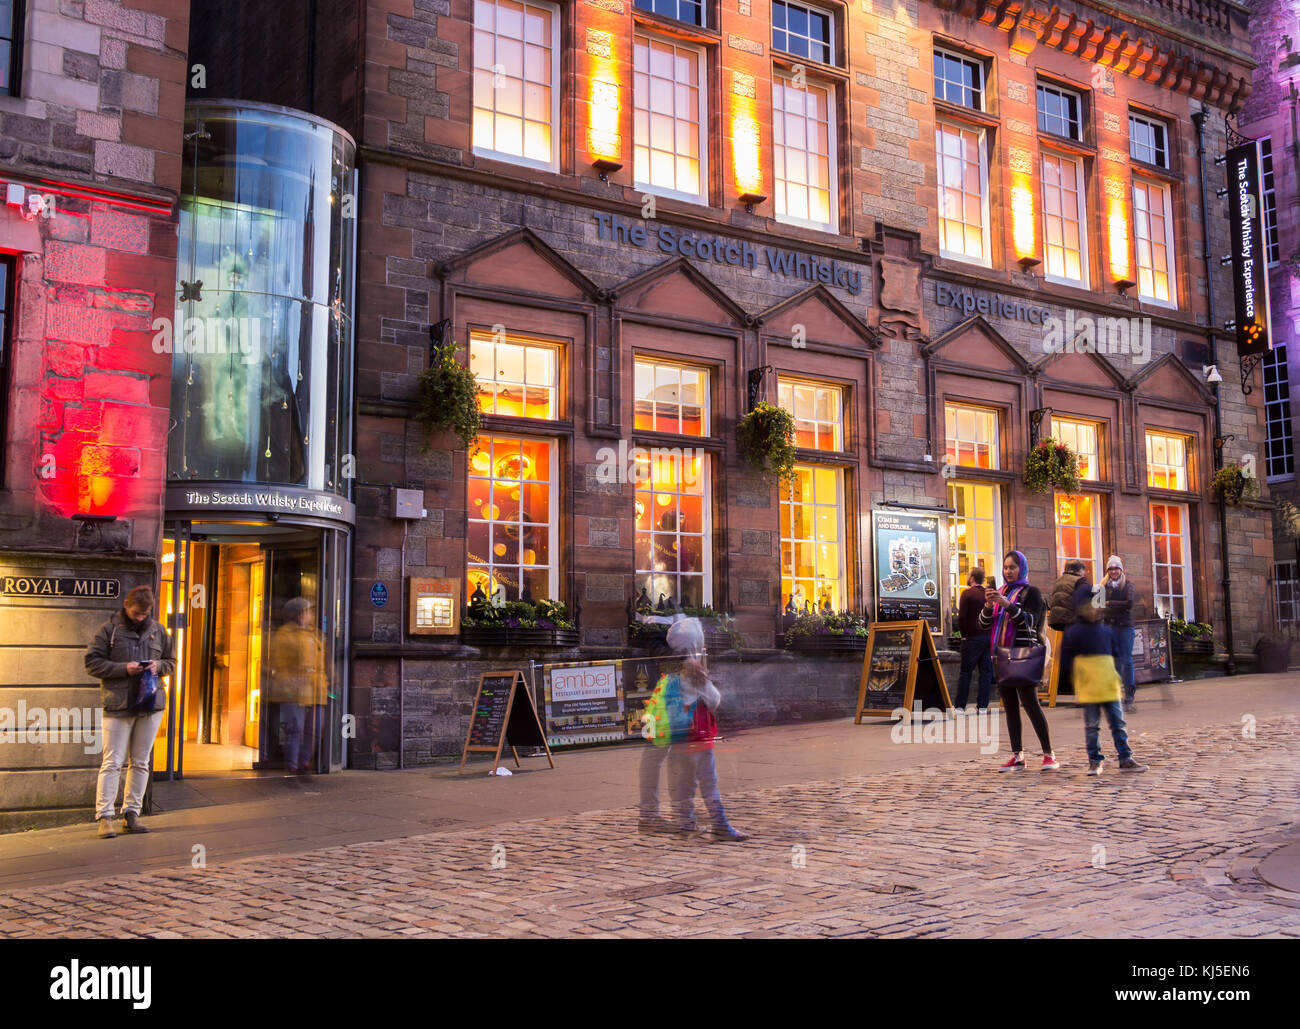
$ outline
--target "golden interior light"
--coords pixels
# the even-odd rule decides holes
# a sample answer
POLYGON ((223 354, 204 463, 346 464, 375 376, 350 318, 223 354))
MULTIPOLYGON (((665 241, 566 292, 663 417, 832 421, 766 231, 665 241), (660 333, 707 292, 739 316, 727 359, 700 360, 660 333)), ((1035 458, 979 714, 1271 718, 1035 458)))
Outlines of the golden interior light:
POLYGON ((1017 174, 1011 193, 1011 200, 1014 248, 1017 258, 1036 257, 1033 195, 1028 176, 1017 174))
MULTIPOLYGON (((592 77, 590 95, 589 150, 594 158, 617 162, 622 157, 619 133, 620 99, 618 84, 609 78, 592 77)), ((610 69, 605 69, 604 74, 609 75, 610 69)))
POLYGON ((471 464, 475 471, 480 472, 485 472, 489 469, 490 463, 490 458, 486 450, 479 449, 475 452, 471 460, 471 464))
POLYGON ((1129 255, 1129 235, 1128 218, 1123 199, 1113 195, 1109 200, 1108 233, 1110 267, 1112 278, 1117 281, 1128 279, 1130 270, 1129 255))
POLYGON ((738 192, 743 195, 756 195, 762 193, 762 174, 760 154, 760 134, 753 101, 742 98, 732 97, 737 106, 732 122, 733 173, 738 192))
POLYGON ((1059 504, 1059 518, 1062 523, 1070 523, 1074 521, 1074 508, 1072 503, 1068 500, 1062 500, 1059 504))

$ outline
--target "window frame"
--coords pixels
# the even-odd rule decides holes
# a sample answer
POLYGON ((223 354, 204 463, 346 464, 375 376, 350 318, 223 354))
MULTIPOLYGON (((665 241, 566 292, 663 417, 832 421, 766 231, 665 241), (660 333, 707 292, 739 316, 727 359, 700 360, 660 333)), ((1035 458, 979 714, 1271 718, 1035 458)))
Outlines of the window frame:
MULTIPOLYGON (((653 195, 707 206, 710 202, 709 120, 709 64, 707 51, 701 44, 654 31, 635 23, 632 35, 632 158, 633 188, 653 195), (638 93, 636 85, 635 53, 640 39, 668 45, 694 53, 697 64, 698 85, 697 89, 698 107, 696 113, 699 150, 699 192, 695 194, 655 184, 637 177, 637 151, 642 148, 637 139, 636 129, 638 93)), ((648 132, 650 114, 649 101, 647 96, 646 118, 648 132)), ((644 147, 647 152, 647 162, 652 149, 648 138, 644 147)), ((649 47, 647 47, 647 81, 649 77, 649 47)), ((673 150, 674 161, 680 156, 673 150)))
MULTIPOLYGON (((1045 148, 1040 154, 1042 223, 1043 273, 1045 281, 1085 289, 1090 289, 1090 276, 1087 201, 1087 180, 1086 167, 1083 157, 1045 148), (1059 161, 1062 166, 1068 165, 1074 168, 1076 189, 1077 225, 1079 244, 1078 256, 1080 273, 1078 280, 1064 275, 1056 275, 1051 272, 1048 258, 1047 203, 1047 182, 1044 165, 1049 159, 1059 161)), ((1064 262, 1068 253, 1062 240, 1061 247, 1064 262)), ((1062 201, 1066 192, 1063 185, 1060 189, 1062 201)), ((1062 220, 1062 233, 1066 224, 1062 220)))
MULTIPOLYGON (((796 446, 800 449, 822 453, 846 453, 845 400, 845 390, 843 386, 812 379, 807 379, 795 376, 777 375, 777 405, 790 413, 796 419, 796 446), (816 418, 802 418, 795 412, 794 390, 803 387, 825 392, 834 397, 837 411, 835 418, 830 423, 816 418), (800 420, 812 423, 815 442, 821 438, 821 426, 832 425, 832 442, 839 444, 831 448, 824 448, 820 446, 800 447, 797 441, 798 424, 800 420), (782 401, 782 391, 789 387, 791 404, 787 408, 782 401)), ((814 397, 814 414, 816 405, 814 397)))
POLYGON ((1263 225, 1266 249, 1267 264, 1271 267, 1279 263, 1281 254, 1278 228, 1277 213, 1276 178, 1271 136, 1266 136, 1259 140, 1262 194, 1263 225))
MULTIPOLYGON (((794 574, 796 557, 794 548, 799 544, 828 546, 816 536, 816 514, 818 508, 834 508, 836 515, 836 545, 839 574, 834 584, 842 602, 838 605, 832 604, 832 611, 837 614, 848 608, 848 582, 846 532, 848 519, 845 507, 845 471, 843 467, 809 463, 796 464, 795 472, 806 471, 812 475, 813 499, 809 501, 796 501, 794 497, 794 480, 783 483, 778 499, 778 523, 779 567, 778 584, 781 591, 780 606, 783 612, 797 584, 804 580, 794 574), (795 507, 808 507, 812 509, 813 538, 809 539, 794 539, 793 534, 793 511, 795 507), (833 503, 819 502, 816 492, 816 476, 819 471, 832 473, 836 497, 833 503), (784 534, 781 516, 786 508, 790 510, 790 537, 784 534), (782 552, 787 543, 791 548, 791 561, 788 569, 782 552), (788 599, 785 584, 787 580, 792 584, 788 599)), ((818 585, 824 579, 814 571, 813 582, 818 585)), ((811 611, 819 612, 819 606, 812 597, 811 611)), ((817 558, 814 554, 814 570, 817 566, 817 558)))
MULTIPOLYGON (((942 152, 936 139, 937 156, 936 165, 937 212, 939 218, 940 254, 943 258, 992 269, 990 209, 990 167, 988 139, 988 131, 985 126, 966 123, 945 118, 936 118, 935 129, 937 135, 945 130, 975 134, 979 157, 983 256, 978 258, 946 248, 947 234, 943 212, 944 207, 943 200, 946 187, 939 172, 943 164, 942 152)), ((963 204, 962 229, 966 227, 963 204)), ((963 230, 963 246, 965 234, 963 230)))
POLYGON ((1038 79, 1036 83, 1036 110, 1038 130, 1050 136, 1079 143, 1084 143, 1085 131, 1086 111, 1083 94, 1077 90, 1043 79, 1038 79), (1045 126, 1044 121, 1046 117, 1042 104, 1044 91, 1055 94, 1063 100, 1073 100, 1075 107, 1074 133, 1059 133, 1045 126))
MULTIPOLYGON (((561 384, 565 347, 562 343, 531 335, 507 332, 503 341, 507 345, 521 346, 524 350, 525 380, 527 376, 527 353, 529 348, 551 352, 553 381, 546 387, 550 394, 551 415, 547 416, 538 416, 527 414, 514 415, 495 410, 497 391, 493 389, 493 410, 480 409, 482 416, 515 419, 530 419, 540 421, 558 421, 563 420, 561 384)), ((472 372, 475 343, 484 342, 491 344, 494 349, 498 345, 491 332, 471 327, 469 334, 468 366, 472 372)), ((489 382, 494 385, 517 386, 527 388, 531 383, 503 382, 494 376, 489 382)))
MULTIPOLYGON (((654 433, 698 439, 709 439, 712 432, 712 367, 658 356, 653 357, 634 353, 632 357, 633 375, 631 395, 633 407, 632 417, 633 431, 637 433, 654 433), (657 414, 655 405, 651 408, 649 427, 636 427, 636 405, 642 402, 637 392, 637 370, 642 364, 651 368, 666 367, 675 369, 678 373, 678 431, 674 432, 656 428, 657 414), (681 431, 684 419, 681 413, 682 403, 680 399, 681 387, 680 373, 687 370, 696 372, 702 379, 704 396, 700 399, 701 415, 701 432, 695 433, 681 431)), ((660 403, 652 395, 647 401, 653 405, 660 403)))
POLYGON ((1145 165, 1167 171, 1171 170, 1171 132, 1169 123, 1165 120, 1129 109, 1129 144, 1130 158, 1145 165), (1135 122, 1145 125, 1159 132, 1163 137, 1163 148, 1149 147, 1156 155, 1164 159, 1150 162, 1134 153, 1135 145, 1133 130, 1135 122))
POLYGON ((1279 342, 1263 355, 1261 362, 1266 430, 1265 465, 1265 479, 1269 482, 1289 481, 1295 478, 1294 438, 1292 434, 1292 412, 1286 342, 1279 342), (1286 469, 1277 473, 1270 470, 1279 461, 1286 469), (1270 400, 1270 390, 1276 391, 1277 396, 1270 400), (1275 435, 1274 426, 1280 426, 1279 434, 1275 435), (1273 454, 1278 447, 1281 454, 1273 454), (1270 373, 1274 378, 1270 383, 1270 373))
POLYGON ((973 469, 977 471, 1001 471, 1001 410, 994 408, 981 406, 977 404, 944 400, 944 435, 945 461, 954 467, 973 469), (979 416, 991 416, 993 428, 991 440, 983 443, 978 438, 967 440, 957 434, 956 415, 961 411, 970 411, 979 416), (950 452, 955 456, 959 455, 960 450, 951 448, 953 443, 970 443, 976 450, 976 456, 980 446, 988 446, 992 463, 987 467, 976 464, 963 464, 956 460, 950 460, 948 456, 950 452), (952 433, 947 430, 949 411, 954 415, 954 429, 952 433))
MULTIPOLYGON (((934 45, 933 50, 933 57, 931 65, 932 77, 932 94, 937 100, 962 108, 983 113, 987 113, 988 70, 983 59, 940 45, 934 45), (941 58, 946 59, 978 70, 979 76, 978 90, 955 82, 959 90, 970 88, 978 97, 978 104, 974 105, 950 99, 946 88, 941 92, 938 87, 939 78, 933 64, 941 58)), ((944 77, 944 83, 953 81, 944 77)))
POLYGON ((678 14, 668 14, 654 9, 654 0, 647 0, 649 6, 643 6, 642 0, 633 0, 632 6, 633 10, 678 22, 684 25, 708 29, 708 9, 710 5, 708 0, 674 0, 678 14), (696 22, 680 17, 680 9, 683 3, 698 7, 700 20, 696 22))
POLYGON ((1077 560, 1089 565, 1089 580, 1095 584, 1101 581, 1103 570, 1101 563, 1103 559, 1102 530, 1105 519, 1102 510, 1102 494, 1082 491, 1075 497, 1055 491, 1053 495, 1053 509, 1056 551, 1058 560, 1058 574, 1062 574, 1066 561, 1077 560), (1089 502, 1092 514, 1091 524, 1087 526, 1092 542, 1093 558, 1088 558, 1067 554, 1063 544, 1063 530, 1068 527, 1062 523, 1060 511, 1062 500, 1071 503, 1075 512, 1074 530, 1079 531, 1078 513, 1079 502, 1085 500, 1089 502))
MULTIPOLYGON (((1144 433, 1144 450, 1147 476, 1146 481, 1147 488, 1178 493, 1186 493, 1193 492, 1192 457, 1194 446, 1194 438, 1183 433, 1155 428, 1145 428, 1144 433), (1153 468, 1156 464, 1153 459, 1151 446, 1153 437, 1159 437, 1169 440, 1176 440, 1181 444, 1183 452, 1182 475, 1185 480, 1181 486, 1161 486, 1152 482, 1153 468)), ((1158 466, 1165 469, 1180 467, 1164 462, 1158 466)))
POLYGON ((2 28, 13 35, 0 35, 0 39, 9 44, 9 66, 7 79, 0 81, 0 97, 6 96, 15 98, 22 97, 21 84, 25 52, 26 20, 26 0, 13 0, 11 12, 11 24, 2 28))
MULTIPOLYGON (((772 109, 773 142, 772 147, 773 182, 776 193, 773 199, 774 217, 777 222, 838 234, 840 224, 838 186, 839 165, 836 102, 836 88, 833 83, 821 81, 808 81, 806 90, 798 90, 788 84, 793 82, 793 77, 779 68, 773 72, 773 90, 779 82, 782 89, 806 93, 812 89, 824 91, 826 95, 827 118, 825 124, 827 147, 828 212, 830 216, 830 222, 820 222, 779 213, 776 209, 785 199, 782 190, 782 182, 790 183, 788 178, 783 180, 777 176, 777 109, 774 95, 772 109)), ((811 150, 796 151, 803 155, 806 164, 811 150)), ((787 113, 783 107, 780 112, 783 117, 787 113)), ((788 157, 783 163, 788 170, 788 157)), ((804 186, 808 191, 812 192, 812 186, 804 186)), ((790 149, 782 142, 781 147, 790 149)))
MULTIPOLYGON (((482 443, 499 440, 546 445, 549 462, 548 479, 548 519, 547 524, 549 560, 546 566, 548 577, 548 592, 545 598, 533 597, 534 601, 542 599, 560 599, 561 523, 559 501, 559 489, 561 470, 559 451, 560 441, 557 437, 520 433, 485 431, 467 454, 466 485, 465 594, 466 603, 472 594, 471 570, 487 567, 490 581, 496 564, 492 550, 492 535, 490 530, 487 564, 472 562, 470 552, 470 524, 511 524, 502 520, 475 518, 469 510, 469 483, 471 479, 490 482, 513 482, 509 479, 498 480, 492 475, 491 458, 488 476, 474 473, 472 460, 482 443)), ((501 566, 520 569, 520 595, 523 587, 522 568, 529 567, 522 562, 522 538, 521 534, 520 563, 501 566)))
POLYGON ((1080 475, 1080 482, 1104 482, 1100 474, 1103 462, 1102 453, 1102 434, 1103 424, 1089 419, 1064 416, 1057 417, 1054 413, 1051 417, 1052 438, 1059 442, 1069 442, 1061 439, 1060 434, 1067 425, 1074 434, 1075 445, 1070 448, 1078 455, 1081 451, 1077 444, 1079 428, 1092 429, 1095 450, 1088 452, 1097 474, 1088 476, 1080 475))
MULTIPOLYGON (((563 90, 561 52, 563 37, 561 17, 563 13, 559 4, 548 0, 511 0, 522 5, 548 9, 551 16, 550 64, 551 68, 550 104, 551 108, 550 128, 551 160, 547 162, 478 145, 473 142, 475 112, 480 109, 474 80, 480 70, 476 62, 471 72, 470 121, 471 151, 474 156, 546 171, 559 172, 561 167, 561 94, 563 90)), ((478 30, 473 22, 474 12, 480 2, 497 5, 497 0, 474 0, 470 21, 471 41, 478 30)), ((521 80, 524 84, 524 104, 526 109, 527 79, 523 79, 521 67, 521 80)), ((524 137, 526 141, 526 114, 521 112, 520 120, 524 125, 524 137)), ((498 38, 494 14, 493 40, 498 38)), ((496 64, 486 66, 490 75, 496 64)), ((475 62, 478 55, 476 46, 474 52, 475 62)), ((496 116, 495 106, 490 109, 496 116)), ((528 45, 520 39, 521 46, 528 45)))
MULTIPOLYGON (((1140 300, 1176 310, 1179 305, 1178 296, 1176 240, 1173 216, 1172 185, 1168 182, 1134 174, 1130 190, 1134 263, 1138 278, 1137 289, 1140 300), (1158 190, 1163 198, 1164 238, 1163 242, 1167 259, 1166 277, 1169 285, 1169 299, 1163 299, 1143 292, 1141 283, 1142 269, 1136 198, 1139 185, 1147 190, 1149 199, 1151 190, 1158 190)), ((1149 271, 1154 286, 1154 265, 1149 271)), ((1155 241, 1148 239, 1148 247, 1152 246, 1155 241)))
MULTIPOLYGON (((714 576, 713 543, 713 502, 712 453, 705 452, 700 456, 701 480, 698 493, 684 493, 681 488, 684 477, 679 476, 677 488, 672 491, 674 496, 699 496, 704 526, 699 534, 701 541, 701 572, 663 571, 641 569, 638 558, 639 538, 643 533, 639 526, 635 506, 641 494, 663 492, 657 489, 652 478, 642 482, 639 477, 633 488, 633 526, 634 548, 633 553, 634 593, 649 586, 651 577, 664 574, 677 582, 677 595, 671 599, 681 604, 681 579, 686 576, 701 578, 701 606, 711 606, 713 602, 714 576)), ((653 528, 653 508, 649 532, 651 541, 651 562, 654 554, 654 541, 657 536, 668 536, 679 540, 679 555, 682 532, 680 521, 676 529, 668 532, 653 528)), ((686 457, 683 452, 674 459, 684 463, 686 457)), ((655 455, 651 452, 651 466, 653 470, 655 455)), ((650 595, 652 603, 657 602, 657 596, 650 595)))
POLYGON ((1176 617, 1172 605, 1166 610, 1161 603, 1161 595, 1158 590, 1159 582, 1158 567, 1170 568, 1179 567, 1171 561, 1157 562, 1157 536, 1173 538, 1174 534, 1167 531, 1156 532, 1155 508, 1176 509, 1180 512, 1181 529, 1177 536, 1181 543, 1183 590, 1182 594, 1164 594, 1172 600, 1175 596, 1181 597, 1183 602, 1183 621, 1193 621, 1195 612, 1195 592, 1190 560, 1191 542, 1190 508, 1188 504, 1176 501, 1148 500, 1148 515, 1151 520, 1152 560, 1151 588, 1152 592, 1152 605, 1159 617, 1166 618, 1176 617))
MULTIPOLYGON (((770 27, 772 33, 771 48, 773 52, 787 55, 800 61, 804 60, 811 61, 831 67, 841 67, 837 49, 838 33, 836 22, 837 10, 812 3, 807 3, 802 0, 772 0, 771 7, 770 27), (826 17, 828 24, 828 38, 825 44, 828 54, 828 60, 822 61, 810 55, 801 55, 795 51, 777 46, 775 36, 777 30, 775 13, 777 4, 784 6, 787 10, 791 7, 797 7, 809 13, 816 13, 826 17)), ((788 27, 780 30, 786 34, 788 44, 791 34, 788 27)), ((799 37, 809 40, 810 48, 813 41, 811 35, 799 37)))
MULTIPOLYGON (((1001 579, 1003 558, 1005 553, 1003 515, 1004 496, 1001 484, 996 481, 962 477, 949 480, 947 496, 948 504, 955 511, 949 518, 948 565, 948 587, 951 591, 951 603, 949 609, 955 621, 960 593, 966 586, 965 577, 960 570, 959 559, 962 554, 975 557, 990 556, 993 562, 992 567, 985 567, 986 575, 1001 579), (972 518, 959 515, 954 491, 966 487, 973 489, 989 489, 994 509, 990 517, 982 518, 977 515, 972 518), (959 546, 958 522, 987 522, 993 526, 994 550, 981 552, 977 545, 973 548, 959 546)), ((977 565, 971 564, 965 575, 977 565)), ((972 500, 977 495, 972 491, 972 500)), ((968 539, 972 535, 968 528, 968 539)))

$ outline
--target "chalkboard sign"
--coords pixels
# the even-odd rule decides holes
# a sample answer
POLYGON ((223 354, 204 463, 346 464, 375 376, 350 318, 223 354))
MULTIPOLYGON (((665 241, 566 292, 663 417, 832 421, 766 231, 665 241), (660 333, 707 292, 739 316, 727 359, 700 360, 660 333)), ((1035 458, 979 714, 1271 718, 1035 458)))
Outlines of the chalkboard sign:
POLYGON ((1160 619, 1135 621, 1132 656, 1135 684, 1168 681, 1174 676, 1168 622, 1160 619))
POLYGON ((499 766, 502 748, 508 744, 517 767, 521 765, 516 749, 519 745, 544 747, 550 767, 554 765, 529 688, 521 671, 505 673, 485 673, 480 678, 460 767, 462 772, 470 752, 491 752, 494 756, 492 772, 499 766))
POLYGON ((855 724, 860 724, 864 716, 890 717, 900 708, 910 711, 918 699, 923 707, 949 709, 951 703, 928 621, 919 619, 914 621, 874 622, 870 628, 860 683, 855 724))

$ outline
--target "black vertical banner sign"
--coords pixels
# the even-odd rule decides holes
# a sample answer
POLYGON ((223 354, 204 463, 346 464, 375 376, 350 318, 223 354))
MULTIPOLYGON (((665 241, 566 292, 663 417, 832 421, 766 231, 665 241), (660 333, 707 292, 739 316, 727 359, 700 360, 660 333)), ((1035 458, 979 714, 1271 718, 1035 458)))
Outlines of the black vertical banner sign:
POLYGON ((1270 325, 1268 279, 1263 217, 1262 165, 1257 141, 1253 140, 1228 150, 1227 160, 1236 324, 1236 338, 1239 356, 1265 354, 1270 348, 1270 325))

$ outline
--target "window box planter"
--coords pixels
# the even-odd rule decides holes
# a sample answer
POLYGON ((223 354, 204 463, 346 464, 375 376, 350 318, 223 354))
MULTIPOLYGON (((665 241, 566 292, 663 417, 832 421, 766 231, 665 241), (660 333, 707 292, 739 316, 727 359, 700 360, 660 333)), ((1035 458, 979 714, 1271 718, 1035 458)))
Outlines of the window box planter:
MULTIPOLYGON (((734 637, 720 616, 695 616, 700 618, 704 632, 706 654, 717 655, 740 649, 738 638, 734 637)), ((628 638, 631 645, 664 652, 668 650, 666 640, 667 626, 654 623, 633 622, 629 623, 628 638)))
POLYGON ((1171 651, 1176 657, 1181 656, 1185 657, 1202 656, 1212 657, 1215 652, 1214 639, 1199 639, 1187 637, 1171 636, 1171 651))
POLYGON ((499 626, 462 628, 461 639, 464 644, 477 647, 512 646, 556 647, 569 648, 579 646, 580 632, 575 628, 519 628, 499 626))
POLYGON ((781 617, 780 626, 782 645, 788 650, 809 653, 861 653, 865 651, 868 638, 866 618, 850 612, 838 613, 809 612, 796 615, 788 612, 781 617))
POLYGON ((860 654, 865 652, 868 637, 854 634, 841 634, 827 633, 816 635, 803 635, 794 637, 787 646, 788 650, 807 653, 826 653, 839 652, 860 654))

